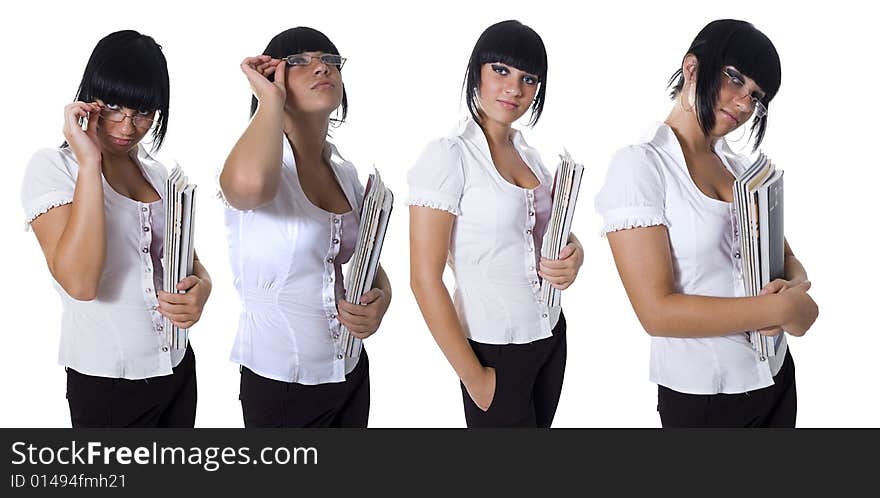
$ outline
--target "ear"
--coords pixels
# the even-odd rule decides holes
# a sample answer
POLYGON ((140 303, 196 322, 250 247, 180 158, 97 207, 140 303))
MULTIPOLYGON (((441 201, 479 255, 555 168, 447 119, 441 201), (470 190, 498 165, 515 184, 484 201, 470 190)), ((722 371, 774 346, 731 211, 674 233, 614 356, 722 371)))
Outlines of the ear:
POLYGON ((697 75, 698 61, 696 56, 692 53, 688 53, 683 60, 681 70, 686 82, 691 81, 695 81, 697 75))

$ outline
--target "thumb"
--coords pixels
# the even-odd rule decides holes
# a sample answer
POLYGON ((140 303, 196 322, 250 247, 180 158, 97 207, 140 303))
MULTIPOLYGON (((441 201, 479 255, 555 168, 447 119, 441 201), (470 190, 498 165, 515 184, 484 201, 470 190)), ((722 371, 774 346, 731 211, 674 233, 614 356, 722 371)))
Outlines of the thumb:
POLYGON ((784 284, 781 280, 777 279, 770 282, 763 287, 760 292, 760 295, 774 294, 779 292, 784 286, 784 284))
POLYGON ((183 279, 176 285, 176 289, 184 291, 188 290, 196 285, 199 281, 198 277, 193 275, 189 275, 183 279))
POLYGON ((285 59, 281 59, 276 66, 274 73, 274 84, 282 90, 286 95, 286 76, 287 64, 285 59))
POLYGON ((374 288, 367 292, 362 295, 360 300, 360 304, 369 304, 377 300, 385 293, 380 289, 374 288))
POLYGON ((573 254, 575 250, 575 248, 573 244, 569 243, 561 250, 558 259, 562 260, 567 258, 573 254))

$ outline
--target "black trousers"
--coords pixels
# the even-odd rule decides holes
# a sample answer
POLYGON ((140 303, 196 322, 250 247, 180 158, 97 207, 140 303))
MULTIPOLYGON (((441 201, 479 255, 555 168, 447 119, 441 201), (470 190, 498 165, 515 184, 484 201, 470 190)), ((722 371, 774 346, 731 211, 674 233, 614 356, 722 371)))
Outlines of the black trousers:
POLYGON ((344 427, 365 428, 368 422, 370 399, 369 372, 369 361, 365 350, 362 350, 357 366, 347 375, 344 382, 308 385, 278 381, 260 376, 246 367, 241 366, 240 397, 245 427, 249 428, 260 427, 344 427))
POLYGON ((179 366, 174 367, 171 375, 135 380, 94 376, 83 374, 67 367, 67 397, 70 409, 72 426, 76 428, 95 427, 194 427, 197 398, 195 356, 189 345, 179 366))
POLYGON ((566 318, 561 314, 559 320, 552 332, 552 337, 525 344, 494 345, 469 341, 482 365, 495 368, 496 384, 493 400, 487 411, 480 409, 473 401, 462 382, 461 387, 467 427, 533 427, 549 428, 554 418, 560 397, 563 382, 566 359, 566 318))
POLYGON ((796 420, 797 402, 794 362, 791 355, 788 351, 781 367, 774 379, 774 385, 748 392, 736 394, 697 395, 681 393, 662 386, 658 386, 658 410, 663 428, 680 427, 760 427, 793 428, 796 420))

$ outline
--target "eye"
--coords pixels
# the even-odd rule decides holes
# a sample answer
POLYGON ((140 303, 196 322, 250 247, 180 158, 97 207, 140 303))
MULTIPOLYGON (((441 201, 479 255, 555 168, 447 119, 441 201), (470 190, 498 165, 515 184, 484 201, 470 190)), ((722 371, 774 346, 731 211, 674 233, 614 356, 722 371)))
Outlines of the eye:
POLYGON ((529 85, 537 85, 538 81, 538 77, 534 75, 527 74, 525 75, 524 75, 522 79, 525 84, 529 85))
POLYGON ((154 111, 142 110, 138 110, 137 113, 138 115, 145 116, 150 114, 154 111))
POLYGON ((491 67, 493 71, 501 75, 505 76, 509 74, 509 70, 506 66, 499 64, 492 64, 491 67))
POLYGON ((115 104, 105 104, 105 107, 110 110, 119 110, 120 108, 120 106, 115 104))

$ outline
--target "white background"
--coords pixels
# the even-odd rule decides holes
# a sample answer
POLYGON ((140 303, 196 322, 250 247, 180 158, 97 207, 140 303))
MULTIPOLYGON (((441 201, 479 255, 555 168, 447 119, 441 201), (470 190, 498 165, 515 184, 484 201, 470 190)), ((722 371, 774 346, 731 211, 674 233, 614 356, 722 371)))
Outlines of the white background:
POLYGON ((806 337, 789 339, 797 368, 800 427, 877 427, 880 417, 877 386, 880 340, 872 309, 877 306, 876 246, 878 159, 873 147, 877 134, 877 43, 873 18, 861 5, 838 1, 819 4, 740 1, 716 8, 709 2, 632 2, 481 1, 420 3, 251 1, 211 7, 153 0, 149 2, 22 2, 4 8, 1 30, 3 118, 0 126, 5 176, 2 187, 3 338, 0 346, 1 426, 70 426, 63 368, 57 364, 61 306, 34 235, 24 231, 19 192, 24 165, 36 149, 61 144, 62 109, 72 98, 94 44, 110 31, 131 28, 153 36, 164 48, 171 76, 172 94, 169 133, 159 159, 179 162, 200 188, 197 248, 214 281, 214 291, 192 336, 198 364, 198 427, 241 427, 238 367, 228 360, 240 306, 230 276, 221 204, 213 198, 215 174, 247 122, 250 93, 238 66, 243 57, 259 54, 273 35, 295 25, 313 26, 327 34, 349 60, 343 72, 350 101, 349 121, 333 133, 342 154, 357 164, 363 180, 374 163, 398 197, 382 259, 393 284, 394 298, 381 330, 367 342, 371 363, 371 427, 463 427, 464 421, 457 379, 427 330, 410 291, 405 173, 428 141, 448 133, 465 113, 459 93, 469 53, 481 31, 494 22, 514 17, 533 27, 543 37, 550 57, 546 111, 536 128, 524 131, 527 141, 541 150, 551 170, 563 145, 587 168, 573 229, 584 243, 586 259, 578 280, 562 298, 568 322, 568 367, 555 427, 659 427, 655 385, 648 381, 649 336, 642 331, 625 295, 592 205, 612 152, 638 139, 651 121, 663 121, 670 107, 664 85, 697 32, 710 20, 726 17, 750 20, 773 40, 782 58, 782 88, 770 107, 769 128, 763 149, 786 171, 786 233, 792 247, 809 272, 821 316, 806 337))

